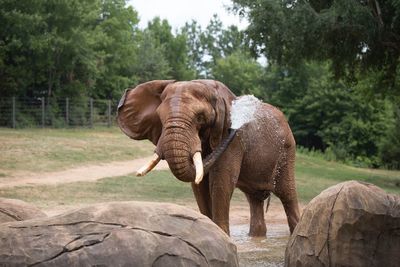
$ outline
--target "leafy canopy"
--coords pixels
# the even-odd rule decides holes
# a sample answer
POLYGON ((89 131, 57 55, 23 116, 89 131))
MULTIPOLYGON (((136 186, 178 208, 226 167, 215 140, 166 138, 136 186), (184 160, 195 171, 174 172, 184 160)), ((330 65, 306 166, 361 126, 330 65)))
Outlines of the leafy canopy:
POLYGON ((336 77, 344 77, 354 81, 358 72, 369 75, 371 72, 379 74, 375 84, 380 91, 387 91, 391 94, 400 94, 399 74, 400 40, 400 2, 396 0, 379 1, 375 0, 309 0, 233 0, 234 4, 233 9, 249 19, 250 24, 247 30, 254 51, 264 53, 270 61, 293 66, 304 60, 330 60, 336 77))

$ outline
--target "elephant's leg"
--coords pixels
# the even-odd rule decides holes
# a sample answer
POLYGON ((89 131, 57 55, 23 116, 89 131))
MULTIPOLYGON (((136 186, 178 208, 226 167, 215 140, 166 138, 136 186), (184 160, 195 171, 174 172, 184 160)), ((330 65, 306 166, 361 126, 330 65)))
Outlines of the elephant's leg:
POLYGON ((300 218, 300 213, 297 199, 284 197, 280 197, 280 199, 284 207, 289 227, 290 233, 294 233, 293 232, 300 218))
POLYGON ((211 220, 212 218, 211 205, 211 198, 209 188, 209 174, 205 175, 201 183, 197 185, 193 181, 191 184, 194 195, 200 211, 202 214, 208 216, 211 220))
POLYGON ((264 217, 264 200, 260 200, 259 198, 253 196, 253 195, 245 193, 246 196, 250 206, 250 225, 249 236, 266 236, 266 232, 267 230, 264 217))
POLYGON ((230 234, 229 225, 229 218, 230 202, 233 192, 234 186, 228 184, 224 185, 219 183, 215 183, 217 184, 210 185, 211 190, 212 214, 212 218, 213 222, 217 224, 221 229, 229 235, 230 234))
POLYGON ((212 208, 212 221, 215 223, 229 235, 229 217, 230 201, 239 176, 243 153, 241 149, 241 146, 238 139, 234 139, 227 149, 220 157, 218 161, 214 164, 209 173, 212 208))
POLYGON ((290 233, 292 233, 298 222, 300 218, 300 213, 298 201, 295 181, 294 176, 294 156, 293 160, 289 160, 285 165, 280 168, 280 175, 275 178, 276 184, 274 191, 274 193, 281 201, 283 205, 287 218, 289 226, 290 233))

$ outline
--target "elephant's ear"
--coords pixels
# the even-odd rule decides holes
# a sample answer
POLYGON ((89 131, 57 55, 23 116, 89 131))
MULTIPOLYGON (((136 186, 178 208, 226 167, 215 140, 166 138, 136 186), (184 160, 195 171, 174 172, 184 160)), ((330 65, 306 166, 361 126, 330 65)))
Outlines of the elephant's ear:
POLYGON ((216 115, 215 121, 210 132, 210 136, 209 143, 212 150, 214 150, 218 146, 221 141, 223 136, 227 136, 229 128, 231 124, 230 119, 230 113, 232 101, 236 98, 234 94, 222 83, 217 81, 211 80, 195 80, 195 82, 199 82, 207 86, 212 92, 215 97, 215 102, 214 100, 212 104, 214 108, 216 115))
POLYGON ((148 139, 154 144, 156 145, 161 134, 162 126, 160 119, 156 111, 161 102, 160 96, 166 86, 174 82, 173 80, 156 80, 141 84, 133 89, 127 89, 119 102, 117 119, 119 126, 124 133, 130 137, 136 140, 148 139))

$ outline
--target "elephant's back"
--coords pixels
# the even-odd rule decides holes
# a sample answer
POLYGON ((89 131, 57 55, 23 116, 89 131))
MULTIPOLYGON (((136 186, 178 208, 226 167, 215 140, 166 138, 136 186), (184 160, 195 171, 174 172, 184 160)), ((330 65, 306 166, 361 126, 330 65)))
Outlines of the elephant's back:
POLYGON ((274 176, 278 165, 284 165, 288 153, 294 153, 295 147, 295 142, 291 131, 287 121, 283 113, 275 107, 266 103, 262 103, 257 108, 254 119, 245 125, 239 131, 239 136, 243 147, 245 151, 243 160, 240 180, 250 180, 258 185, 266 182, 274 176))
POLYGON ((272 142, 278 147, 283 149, 288 147, 295 146, 293 135, 287 120, 285 116, 282 111, 275 107, 267 103, 264 103, 258 107, 255 118, 251 123, 256 127, 260 128, 260 134, 263 136, 261 137, 272 142))
POLYGON ((263 152, 275 152, 283 150, 289 146, 295 146, 294 139, 288 123, 283 113, 278 108, 266 103, 262 103, 257 108, 253 119, 239 130, 239 134, 242 142, 246 147, 247 152, 251 152, 255 150, 259 151, 261 155, 266 154, 263 152))

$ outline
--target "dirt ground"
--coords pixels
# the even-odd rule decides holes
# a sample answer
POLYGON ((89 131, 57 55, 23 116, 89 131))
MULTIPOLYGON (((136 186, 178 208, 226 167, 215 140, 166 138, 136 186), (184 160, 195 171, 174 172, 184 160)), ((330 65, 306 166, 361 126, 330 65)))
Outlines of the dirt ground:
MULTIPOLYGON (((126 175, 134 172, 150 160, 153 157, 147 157, 133 160, 113 162, 101 164, 84 166, 61 171, 55 172, 38 173, 22 172, 14 172, 12 176, 0 178, 0 188, 27 185, 50 185, 83 181, 95 181, 107 177, 113 177, 126 175)), ((155 169, 157 170, 168 169, 168 165, 165 161, 161 161, 155 169)))
MULTIPOLYGON (((286 218, 283 208, 279 201, 276 198, 271 204, 266 215, 267 233, 267 237, 257 238, 252 238, 247 236, 249 225, 249 206, 242 203, 232 203, 230 213, 230 223, 231 237, 237 246, 241 266, 283 266, 284 253, 289 234, 286 218)), ((11 177, 3 177, 0 180, 0 188, 12 187, 24 185, 39 185, 68 183, 82 181, 95 181, 102 178, 120 176, 130 174, 142 166, 150 160, 151 157, 121 162, 113 162, 105 164, 85 166, 57 172, 42 173, 40 174, 24 172, 17 172, 11 177)), ((49 208, 43 211, 50 216, 59 214, 70 209, 78 208, 85 205, 75 206, 67 206, 63 205, 49 208)), ((159 170, 168 169, 167 162, 163 161, 155 168, 159 170)), ((190 203, 186 206, 197 210, 196 203, 190 203)))

